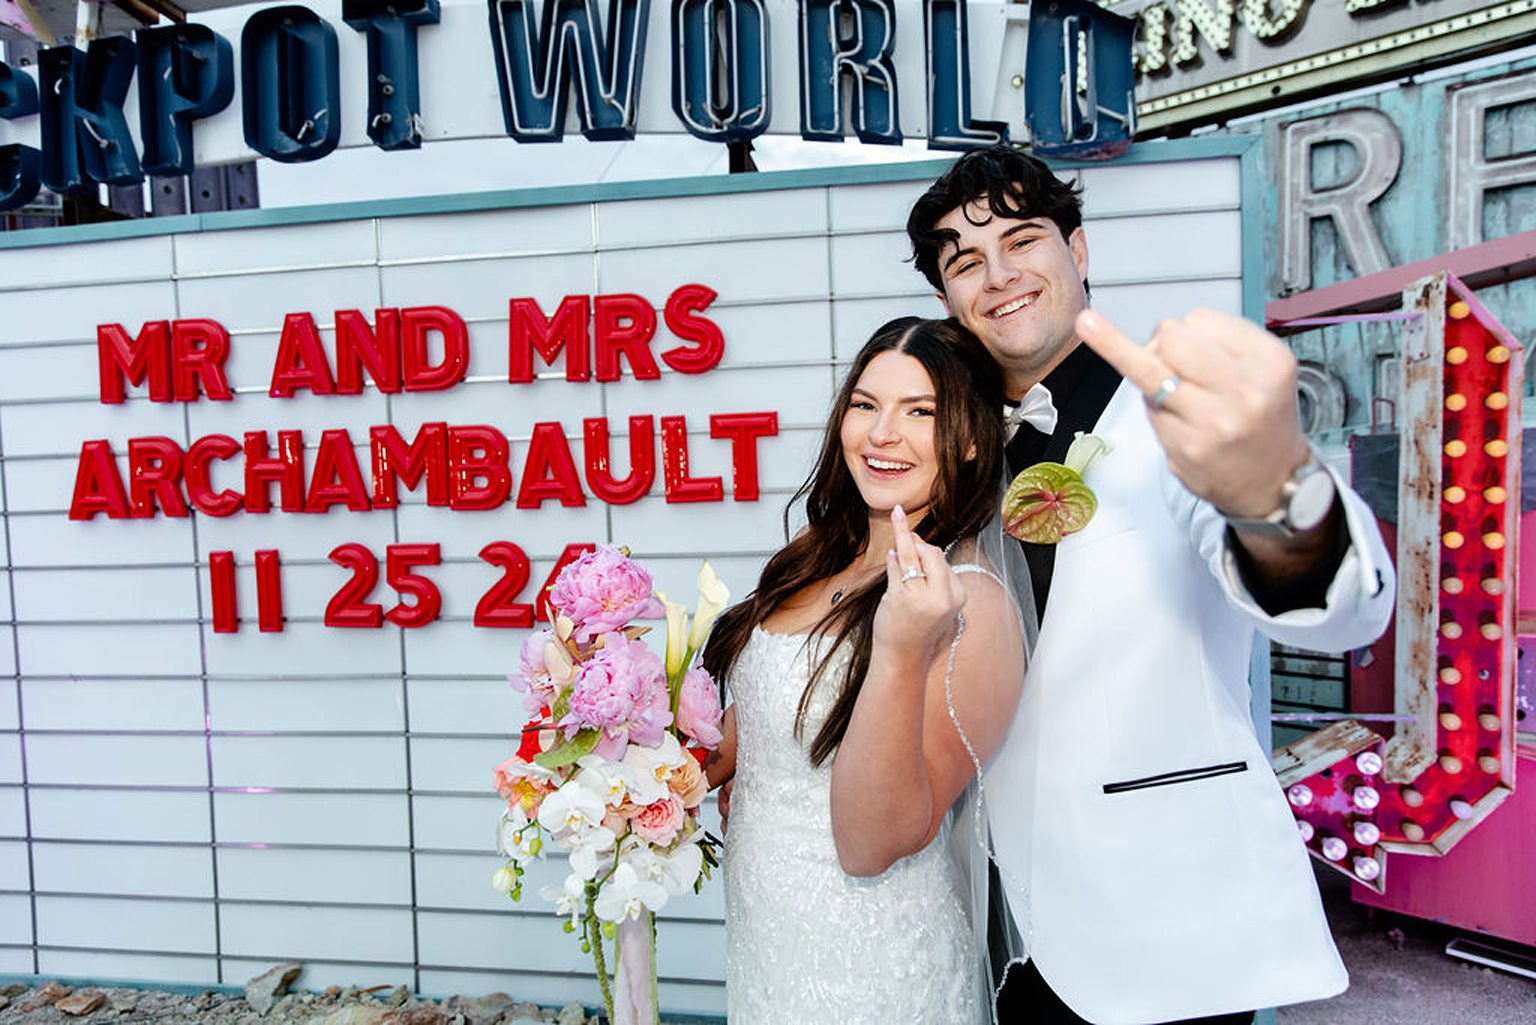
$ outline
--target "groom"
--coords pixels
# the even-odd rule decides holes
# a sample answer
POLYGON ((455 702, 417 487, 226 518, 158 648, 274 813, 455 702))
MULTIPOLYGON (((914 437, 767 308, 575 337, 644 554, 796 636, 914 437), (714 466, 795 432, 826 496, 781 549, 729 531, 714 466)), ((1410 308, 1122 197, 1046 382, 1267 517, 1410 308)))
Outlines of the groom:
POLYGON ((1049 435, 1023 424, 1007 448, 1012 473, 1040 461, 1060 461, 1077 431, 1104 436, 1113 448, 1085 474, 1099 505, 1088 526, 1053 545, 1025 545, 1042 624, 1015 724, 984 777, 1001 887, 1029 957, 1008 963, 998 1000, 1002 1022, 1120 1025, 1172 1022, 1251 1023, 1253 1009, 1327 997, 1347 986, 1296 829, 1250 722, 1247 671, 1254 628, 1287 645, 1339 652, 1379 637, 1392 611, 1394 571, 1365 503, 1316 459, 1301 430, 1296 407, 1296 360, 1280 341, 1246 320, 1206 310, 1163 323, 1143 347, 1088 307, 1088 251, 1078 196, 1040 161, 1004 146, 967 153, 916 202, 907 225, 916 263, 950 313, 981 339, 999 365, 1010 400, 1047 388, 1059 415, 1049 435))

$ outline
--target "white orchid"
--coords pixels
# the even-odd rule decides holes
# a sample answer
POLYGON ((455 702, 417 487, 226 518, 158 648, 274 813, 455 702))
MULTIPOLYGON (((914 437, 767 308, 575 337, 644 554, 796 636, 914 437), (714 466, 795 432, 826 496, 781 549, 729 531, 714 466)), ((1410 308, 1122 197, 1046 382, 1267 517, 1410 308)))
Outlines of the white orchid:
POLYGON ((643 782, 637 773, 623 762, 614 762, 599 755, 591 754, 580 758, 577 762, 579 769, 575 779, 601 797, 605 804, 611 807, 617 807, 632 796, 635 787, 643 782))
POLYGON ((498 825, 497 840, 497 851, 520 865, 535 859, 543 848, 539 830, 518 810, 504 812, 498 825))
POLYGON ((562 841, 566 840, 566 834, 576 835, 601 826, 606 810, 605 802, 598 792, 582 781, 579 773, 577 778, 567 782, 546 797, 540 806, 538 814, 538 824, 562 841))
POLYGON ((555 913, 563 916, 568 915, 574 928, 585 910, 585 879, 574 873, 566 877, 561 887, 547 886, 540 889, 540 896, 555 904, 555 913))
POLYGON ((630 919, 638 919, 645 910, 655 912, 661 910, 668 900, 668 893, 661 884, 641 877, 632 866, 621 862, 599 891, 594 904, 594 911, 601 920, 618 923, 630 919))
POLYGON ((684 842, 670 853, 659 850, 630 838, 621 849, 620 864, 630 864, 640 876, 660 884, 670 895, 680 895, 692 890, 703 866, 703 854, 695 842, 684 842))
POLYGON ((668 790, 668 781, 687 756, 675 735, 669 731, 664 733, 660 745, 652 749, 631 743, 626 751, 622 763, 630 770, 635 778, 632 783, 631 799, 637 804, 650 804, 665 797, 668 790))
POLYGON ((612 850, 616 841, 616 833, 605 827, 599 826, 578 834, 572 834, 566 841, 572 873, 585 880, 591 880, 609 860, 608 852, 612 850))

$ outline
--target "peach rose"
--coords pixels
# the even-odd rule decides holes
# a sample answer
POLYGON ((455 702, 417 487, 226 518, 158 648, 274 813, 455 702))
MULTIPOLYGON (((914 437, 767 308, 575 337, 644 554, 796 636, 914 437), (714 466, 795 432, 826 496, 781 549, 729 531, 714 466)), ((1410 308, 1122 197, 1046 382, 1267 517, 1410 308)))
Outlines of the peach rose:
POLYGON ((631 820, 631 827, 636 834, 651 843, 663 846, 670 845, 687 817, 683 802, 675 794, 669 793, 662 798, 643 807, 631 820))
POLYGON ((680 765, 674 769, 668 780, 668 787, 682 802, 686 808, 691 809, 698 807, 706 797, 709 787, 708 780, 698 762, 692 757, 685 757, 680 765))

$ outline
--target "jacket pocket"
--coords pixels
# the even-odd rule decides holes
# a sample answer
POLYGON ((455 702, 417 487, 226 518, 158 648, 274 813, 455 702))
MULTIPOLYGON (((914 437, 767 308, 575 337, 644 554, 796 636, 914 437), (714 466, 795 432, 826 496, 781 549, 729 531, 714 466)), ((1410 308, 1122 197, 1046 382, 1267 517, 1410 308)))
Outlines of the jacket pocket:
POLYGON ((1103 784, 1104 794, 1113 794, 1190 782, 1222 776, 1246 771, 1248 767, 1246 761, 1238 761, 1202 767, 1182 769, 1141 778, 1103 784))

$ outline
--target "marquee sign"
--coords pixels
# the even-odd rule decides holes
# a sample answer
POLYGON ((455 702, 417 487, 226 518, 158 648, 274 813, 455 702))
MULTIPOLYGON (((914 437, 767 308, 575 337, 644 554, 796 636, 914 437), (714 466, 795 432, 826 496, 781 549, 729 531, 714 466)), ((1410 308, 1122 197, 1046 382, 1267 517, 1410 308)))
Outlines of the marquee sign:
POLYGON ((1335 89, 1417 72, 1462 58, 1522 45, 1536 32, 1536 0, 1272 0, 1127 0, 1105 6, 1135 19, 1138 113, 1144 130, 1161 131, 1219 121, 1236 114, 1286 104, 1335 89))
POLYGON ((595 141, 631 139, 639 132, 683 131, 712 142, 741 142, 773 130, 836 143, 852 133, 865 143, 896 144, 915 136, 936 149, 963 149, 1012 138, 1032 138, 1043 155, 1102 157, 1123 153, 1136 129, 1130 78, 1131 23, 1084 0, 1054 0, 1030 10, 990 0, 609 0, 604 13, 594 0, 489 0, 487 6, 440 0, 341 0, 339 16, 294 4, 210 12, 205 23, 175 25, 41 51, 35 70, 0 64, 0 210, 19 208, 43 186, 59 192, 142 182, 145 175, 187 175, 196 165, 264 157, 292 163, 318 161, 342 145, 371 145, 386 151, 417 148, 426 140, 504 135, 520 142, 559 142, 569 130, 595 141), (973 20, 989 45, 970 46, 973 20))

